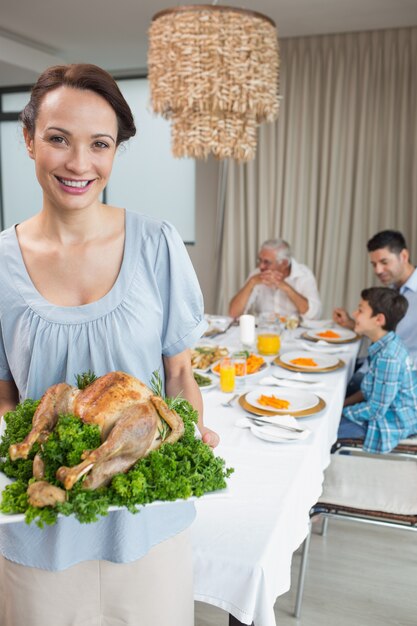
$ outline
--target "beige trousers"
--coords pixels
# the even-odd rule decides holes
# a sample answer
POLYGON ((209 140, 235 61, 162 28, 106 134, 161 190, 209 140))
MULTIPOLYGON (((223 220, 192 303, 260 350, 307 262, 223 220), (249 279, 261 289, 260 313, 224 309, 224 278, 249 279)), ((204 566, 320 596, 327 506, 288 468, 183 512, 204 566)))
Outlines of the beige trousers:
POLYGON ((87 561, 58 572, 22 566, 0 557, 0 626, 192 626, 194 622, 191 546, 188 529, 178 535, 157 545, 143 558, 129 564, 117 564, 106 561, 87 561))

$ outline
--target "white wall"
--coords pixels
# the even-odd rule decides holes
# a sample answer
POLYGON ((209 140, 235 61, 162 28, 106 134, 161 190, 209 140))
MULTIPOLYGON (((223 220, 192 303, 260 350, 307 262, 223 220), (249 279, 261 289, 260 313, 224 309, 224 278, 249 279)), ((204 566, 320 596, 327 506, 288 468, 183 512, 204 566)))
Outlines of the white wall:
POLYGON ((215 263, 216 217, 219 162, 212 157, 205 161, 198 161, 196 165, 196 209, 195 216, 196 222, 195 226, 196 230, 195 244, 187 247, 202 288, 205 304, 205 312, 210 313, 216 313, 214 307, 216 288, 216 277, 214 273, 215 263))

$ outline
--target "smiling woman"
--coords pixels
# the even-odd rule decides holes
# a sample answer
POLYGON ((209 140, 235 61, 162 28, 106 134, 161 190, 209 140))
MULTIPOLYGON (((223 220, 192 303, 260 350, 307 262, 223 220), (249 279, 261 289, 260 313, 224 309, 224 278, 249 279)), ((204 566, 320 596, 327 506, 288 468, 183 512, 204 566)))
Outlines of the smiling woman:
MULTIPOLYGON (((102 204, 100 196, 109 179, 117 146, 136 132, 129 107, 111 76, 98 67, 84 64, 54 67, 45 71, 32 91, 31 99, 22 116, 26 146, 42 190, 42 205, 38 214, 1 233, 0 240, 0 415, 15 406, 18 399, 40 398, 48 387, 65 381, 71 384, 78 373, 91 370, 98 376, 117 370, 130 374, 150 385, 153 371, 159 370, 168 396, 182 395, 196 408, 203 442, 215 447, 219 437, 203 425, 201 395, 192 372, 188 350, 206 330, 200 289, 188 256, 177 232, 168 222, 160 222, 119 207, 102 204)), ((58 613, 62 626, 116 620, 128 625, 177 623, 187 626, 192 623, 193 611, 190 550, 184 533, 194 518, 193 504, 184 503, 143 510, 137 517, 119 510, 94 525, 81 527, 72 517, 59 520, 55 527, 40 530, 17 524, 0 525, 0 604, 0 614, 8 616, 2 626, 29 623, 35 626, 55 626, 58 613), (160 592, 160 578, 149 573, 163 570, 173 580, 181 581, 181 587, 168 604, 169 616, 155 599, 160 592), (110 561, 106 566, 113 590, 124 590, 125 596, 115 598, 106 584, 100 561, 110 561), (143 593, 129 587, 128 580, 134 580, 143 593), (94 599, 107 598, 103 605, 94 599), (87 590, 81 598, 80 588, 87 590)))

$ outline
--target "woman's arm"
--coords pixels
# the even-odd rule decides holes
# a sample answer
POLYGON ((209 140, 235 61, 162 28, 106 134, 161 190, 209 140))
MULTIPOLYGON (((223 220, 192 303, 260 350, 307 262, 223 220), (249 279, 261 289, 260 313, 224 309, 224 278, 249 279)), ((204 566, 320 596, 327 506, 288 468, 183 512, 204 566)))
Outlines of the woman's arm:
POLYGON ((17 387, 13 381, 0 380, 0 416, 4 415, 7 412, 15 409, 17 404, 19 400, 17 387))
POLYGON ((199 430, 202 436, 202 440, 213 448, 217 446, 219 442, 219 435, 203 425, 203 403, 200 390, 194 378, 191 366, 191 360, 189 350, 186 350, 172 357, 163 357, 165 376, 165 384, 166 396, 173 397, 180 395, 190 402, 197 411, 199 416, 198 423, 199 430))

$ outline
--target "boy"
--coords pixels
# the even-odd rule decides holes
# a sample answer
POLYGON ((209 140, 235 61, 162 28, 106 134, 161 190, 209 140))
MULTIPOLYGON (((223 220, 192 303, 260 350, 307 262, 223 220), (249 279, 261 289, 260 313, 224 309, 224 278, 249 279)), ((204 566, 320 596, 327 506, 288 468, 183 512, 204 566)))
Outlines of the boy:
POLYGON ((406 298, 392 289, 381 287, 373 287, 362 291, 361 300, 354 314, 356 332, 369 338, 372 342, 369 351, 370 366, 362 381, 361 390, 346 398, 338 433, 338 438, 364 438, 364 450, 371 452, 389 452, 403 439, 417 432, 417 372, 405 347, 394 332, 398 323, 405 315, 408 305, 406 298))

